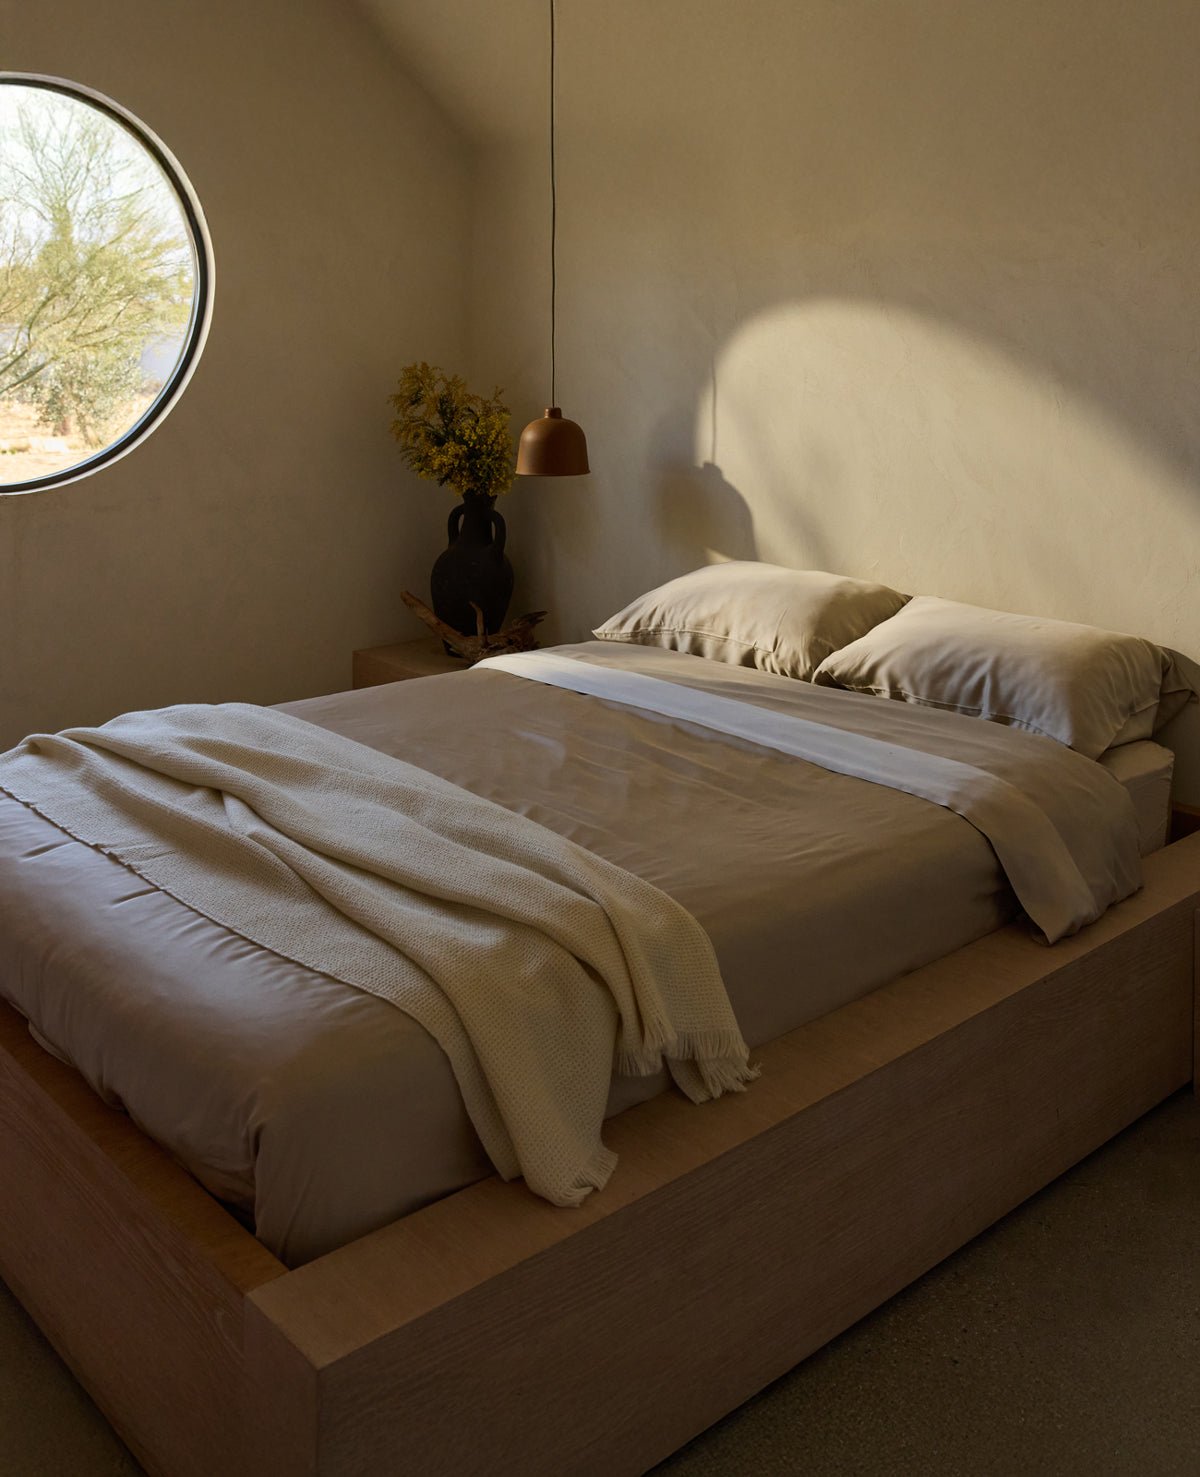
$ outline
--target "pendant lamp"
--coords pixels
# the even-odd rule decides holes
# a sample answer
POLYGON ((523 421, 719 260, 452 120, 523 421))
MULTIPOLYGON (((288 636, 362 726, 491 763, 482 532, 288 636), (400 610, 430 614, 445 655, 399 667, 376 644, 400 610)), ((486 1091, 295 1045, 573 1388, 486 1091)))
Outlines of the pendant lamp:
POLYGON ((570 476, 586 474, 589 470, 586 440, 583 430, 577 423, 564 417, 560 408, 555 404, 556 391, 556 213, 555 98, 556 63, 555 0, 550 0, 550 112, 551 235, 551 405, 540 418, 528 424, 520 436, 515 474, 522 476, 570 476))

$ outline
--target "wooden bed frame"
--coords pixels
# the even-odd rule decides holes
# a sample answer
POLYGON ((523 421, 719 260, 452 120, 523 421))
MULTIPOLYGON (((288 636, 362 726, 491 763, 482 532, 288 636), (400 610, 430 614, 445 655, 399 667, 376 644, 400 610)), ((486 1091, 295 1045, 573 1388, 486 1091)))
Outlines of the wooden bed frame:
POLYGON ((748 1093, 698 1108, 667 1094, 610 1122, 605 1137, 622 1159, 610 1186, 578 1210, 555 1209, 515 1184, 484 1181, 293 1272, 286 1269, 125 1117, 104 1107, 77 1075, 34 1045, 16 1013, 0 1006, 0 1271, 150 1473, 251 1475, 641 1473, 872 1309, 1191 1079, 1200 834, 1146 859, 1147 887, 1078 936, 1046 950, 1014 926, 991 935, 761 1049, 762 1077, 748 1093))

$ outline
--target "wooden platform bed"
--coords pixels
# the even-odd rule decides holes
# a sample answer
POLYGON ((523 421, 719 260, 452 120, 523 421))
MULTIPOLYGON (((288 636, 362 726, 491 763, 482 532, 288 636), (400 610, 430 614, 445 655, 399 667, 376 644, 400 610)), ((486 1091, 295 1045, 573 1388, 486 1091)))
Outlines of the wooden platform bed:
POLYGON ((1047 950, 1013 927, 994 934, 762 1049, 763 1076, 750 1093, 697 1108, 670 1094, 629 1111, 606 1130, 622 1161, 609 1189, 570 1212, 493 1178, 292 1272, 281 1265, 123 1116, 104 1107, 75 1074, 37 1048, 16 1013, 0 1007, 0 1271, 149 1471, 170 1474, 598 1473, 640 1473, 805 1357, 1191 1079, 1200 835, 1148 858, 1146 888, 1078 936, 1047 950))

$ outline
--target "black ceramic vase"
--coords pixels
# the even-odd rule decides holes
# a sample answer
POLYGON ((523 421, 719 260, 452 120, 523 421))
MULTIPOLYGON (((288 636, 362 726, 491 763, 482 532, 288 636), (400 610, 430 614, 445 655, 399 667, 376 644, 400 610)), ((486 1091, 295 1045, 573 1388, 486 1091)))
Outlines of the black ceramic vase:
POLYGON ((472 602, 480 607, 488 634, 500 630, 512 595, 514 576, 511 564, 504 553, 507 526, 494 507, 494 499, 481 495, 467 495, 451 512, 448 522, 448 546, 434 563, 430 579, 432 608, 441 620, 463 634, 476 635, 477 624, 472 602))

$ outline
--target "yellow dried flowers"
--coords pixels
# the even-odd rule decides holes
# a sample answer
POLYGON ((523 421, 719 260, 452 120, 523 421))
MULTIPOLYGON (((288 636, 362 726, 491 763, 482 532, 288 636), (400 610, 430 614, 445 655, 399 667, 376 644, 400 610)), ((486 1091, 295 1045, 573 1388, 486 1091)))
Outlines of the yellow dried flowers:
POLYGON ((422 361, 404 368, 390 402, 396 413, 391 428, 409 467, 420 477, 453 487, 460 495, 494 497, 508 489, 514 477, 513 443, 508 424, 510 410, 501 402, 499 389, 488 399, 468 391, 464 381, 422 361))

